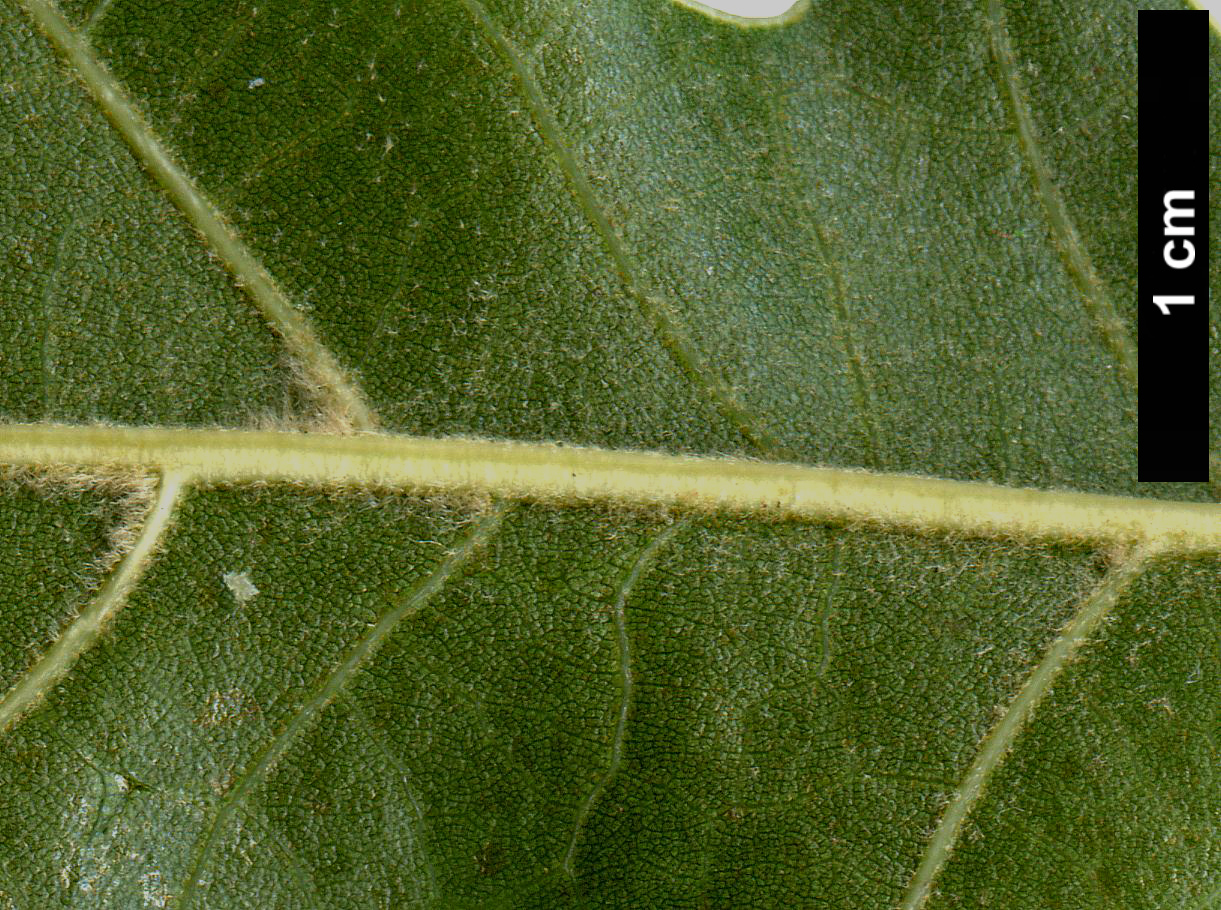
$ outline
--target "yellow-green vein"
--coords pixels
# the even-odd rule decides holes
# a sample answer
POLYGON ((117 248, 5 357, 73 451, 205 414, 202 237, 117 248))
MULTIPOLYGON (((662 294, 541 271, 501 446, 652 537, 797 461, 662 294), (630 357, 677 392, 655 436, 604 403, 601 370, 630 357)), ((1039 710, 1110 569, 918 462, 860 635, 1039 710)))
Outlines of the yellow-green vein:
POLYGON ((619 703, 616 722, 609 749, 606 769, 599 777, 578 811, 562 866, 569 878, 575 878, 574 863, 580 834, 592 811, 621 766, 634 685, 634 680, 631 662, 631 645, 627 627, 626 604, 631 591, 646 571, 656 555, 676 534, 684 525, 680 522, 671 525, 658 534, 639 554, 616 592, 614 606, 614 618, 619 657, 620 682, 619 703))
POLYGON ((882 453, 881 433, 876 414, 877 399, 869 375, 866 357, 854 336, 847 304, 848 295, 843 271, 835 257, 825 231, 818 223, 812 222, 812 232, 814 244, 829 273, 832 287, 831 302, 835 322, 843 339, 843 349, 856 390, 857 406, 857 418, 864 427, 864 438, 868 441, 870 461, 867 466, 874 467, 881 463, 882 453))
POLYGON ((348 651, 333 670, 319 682, 312 693, 285 724, 281 732, 265 746, 239 775, 220 802, 218 808, 196 843, 178 898, 178 907, 182 910, 190 908, 201 886, 201 875, 227 823, 256 786, 261 782, 326 706, 336 697, 351 678, 377 650, 399 623, 419 611, 497 530, 510 506, 502 502, 478 520, 457 547, 447 555, 432 573, 382 616, 348 651))
POLYGON ((540 134, 552 150, 555 161, 569 184, 583 212, 602 240, 622 281, 676 364, 709 396, 719 411, 750 441, 763 452, 773 456, 784 455, 785 447, 749 410, 726 380, 711 366, 692 340, 675 306, 649 285, 642 267, 615 230, 576 153, 562 130, 527 60, 478 0, 460 0, 482 30, 489 44, 505 61, 520 85, 540 134))
POLYGON ((167 471, 162 479, 156 498, 132 547, 121 560, 94 598, 0 700, 0 732, 7 731, 48 691, 69 672, 81 655, 96 642, 108 623, 126 602, 128 596, 143 574, 168 525, 188 479, 184 472, 167 471))
POLYGON ((396 778, 411 808, 417 830, 407 829, 408 847, 420 861, 427 873, 430 894, 424 899, 439 902, 441 895, 435 865, 425 843, 427 818, 411 783, 411 772, 386 741, 385 736, 371 720, 356 699, 347 694, 340 703, 350 713, 368 742, 380 753, 396 774, 396 778))
POLYGON ((319 399, 331 424, 365 431, 376 426, 376 419, 361 392, 319 339, 306 318, 293 306, 269 273, 186 172, 174 160, 115 79, 96 58, 88 41, 74 30, 49 0, 22 0, 31 17, 75 69, 88 91, 136 156, 234 276, 280 336, 305 373, 310 389, 319 399))
POLYGON ((590 500, 663 505, 705 510, 719 508, 802 520, 860 522, 890 527, 1022 538, 1064 538, 1113 543, 1151 541, 1168 550, 1221 551, 1221 505, 1059 491, 1045 491, 926 477, 727 458, 699 457, 518 442, 376 434, 350 436, 287 432, 0 424, 0 461, 29 466, 75 465, 188 471, 202 483, 224 484, 278 481, 337 487, 347 486, 405 490, 475 491, 498 496, 562 502, 590 500))
POLYGON ((1100 332, 1105 345, 1115 358, 1125 382, 1134 390, 1137 386, 1137 352, 1124 323, 1108 294, 1090 258, 1053 175, 1043 155, 1037 129, 1018 72, 1018 67, 1006 23, 1003 0, 988 0, 987 21, 991 46, 1016 127, 1019 146, 1027 162, 1039 197, 1070 277, 1082 295, 1088 313, 1100 332))
POLYGON ((956 844, 965 820, 982 795, 987 780, 1000 764, 1038 705, 1078 649, 1097 628, 1127 586, 1143 571, 1153 551, 1147 547, 1128 554, 1117 562, 1095 590, 1080 603, 1073 617, 1053 642, 1013 699, 1005 708, 999 720, 982 740, 978 752, 946 807, 903 898, 900 910, 918 910, 926 903, 938 874, 956 844))

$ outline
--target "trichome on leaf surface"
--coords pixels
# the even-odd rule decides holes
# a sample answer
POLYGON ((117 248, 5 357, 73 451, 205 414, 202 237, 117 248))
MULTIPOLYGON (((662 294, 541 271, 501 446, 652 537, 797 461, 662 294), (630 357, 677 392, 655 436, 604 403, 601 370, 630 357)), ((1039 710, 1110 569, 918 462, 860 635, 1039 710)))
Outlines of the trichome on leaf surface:
MULTIPOLYGON (((121 0, 5 0, 0 5, 0 585, 0 908, 458 907, 1207 908, 1221 900, 1217 625, 1221 615, 1221 484, 1136 483, 1136 14, 1131 4, 1003 0, 869 4, 816 0, 759 27, 666 0, 399 0, 152 4, 121 0)), ((1221 400, 1221 324, 1214 312, 1210 341, 1214 409, 1221 400)), ((1219 106, 1221 46, 1210 31, 1210 112, 1219 106)))

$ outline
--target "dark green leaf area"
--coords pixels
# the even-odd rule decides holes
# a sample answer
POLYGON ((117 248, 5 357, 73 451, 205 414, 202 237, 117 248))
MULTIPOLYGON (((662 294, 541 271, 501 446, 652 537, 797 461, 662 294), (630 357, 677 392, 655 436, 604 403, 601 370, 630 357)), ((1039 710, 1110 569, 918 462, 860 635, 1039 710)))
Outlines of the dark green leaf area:
POLYGON ((941 883, 942 898, 931 907, 1086 908, 1120 906, 1138 908, 1211 907, 1220 893, 1212 852, 1221 841, 1221 788, 1216 757, 1221 704, 1221 658, 1217 631, 1221 623, 1221 562, 1215 556, 1157 564, 1122 597, 1105 628, 1066 672, 989 786, 941 883))
POLYGON ((741 523, 700 528, 659 559, 657 569, 641 584, 632 606, 639 684, 625 766, 590 827, 588 843, 579 855, 579 883, 592 905, 690 907, 814 905, 887 908, 896 903, 948 795, 957 786, 982 736, 1095 574, 1086 553, 907 536, 741 523))
MULTIPOLYGON (((450 504, 364 496, 330 497, 271 487, 255 492, 194 492, 182 505, 166 549, 106 634, 37 710, 5 738, 0 759, 0 783, 11 799, 0 823, 0 843, 28 843, 20 858, 8 857, 3 870, 15 893, 81 895, 104 893, 121 906, 139 906, 145 891, 176 894, 226 799, 249 776, 253 797, 217 829, 221 840, 248 845, 252 836, 276 858, 282 833, 266 828, 255 767, 372 624, 434 571, 449 546, 464 534, 465 511, 450 504)), ((233 875, 204 858, 200 880, 233 875)))
MULTIPOLYGON (((941 804, 974 754, 977 741, 1097 573, 1090 553, 744 521, 713 520, 682 528, 629 585, 637 559, 664 525, 642 515, 519 506, 487 549, 395 632, 345 695, 318 716, 233 815, 200 874, 210 901, 224 907, 264 888, 282 906, 297 906, 312 892, 323 906, 424 905, 718 906, 744 899, 763 905, 823 892, 862 906, 885 906, 914 866, 941 804), (633 687, 618 773, 606 781, 622 702, 623 659, 614 617, 621 594, 633 687), (849 871, 874 866, 887 869, 885 890, 849 871), (603 781, 605 786, 580 826, 581 808, 603 781), (564 866, 575 837, 571 877, 564 866)), ((245 629, 244 612, 284 617, 270 584, 216 629, 186 635, 195 648, 222 656, 203 684, 207 692, 249 693, 262 710, 194 733, 196 760, 216 770, 216 792, 204 794, 162 868, 179 870, 227 791, 292 717, 308 690, 371 619, 350 601, 350 580, 311 596, 298 587, 284 592, 313 612, 309 635, 245 629)), ((327 578, 348 533, 372 551, 429 530, 418 524, 393 534, 378 522, 411 509, 385 501, 362 523, 320 522, 319 506, 306 496, 304 506, 274 500, 282 518, 261 535, 288 530, 282 521, 304 521, 306 545, 296 548, 294 579, 327 578)), ((223 539, 252 535, 260 525, 251 517, 233 523, 223 539)), ((194 564, 216 565, 216 557, 196 549, 194 564)), ((360 559, 345 570, 355 577, 369 564, 360 559)), ((191 500, 198 515, 216 506, 191 500)))
POLYGON ((857 3, 814 3, 805 19, 785 29, 741 31, 661 0, 565 7, 509 2, 356 6, 115 4, 92 35, 100 53, 148 111, 150 120, 363 385, 386 426, 413 432, 475 434, 684 451, 760 453, 802 460, 1031 485, 1203 499, 1206 487, 1135 484, 1135 392, 1101 326, 1112 309, 1130 325, 1132 183, 1129 7, 1054 8, 1009 16, 1023 102, 1040 139, 1037 151, 1022 146, 981 3, 890 11, 857 3), (1036 153, 1100 277, 1092 310, 1051 226, 1051 200, 1035 186, 1036 153), (1078 35, 1099 35, 1081 55, 1078 35))
POLYGON ((95 591, 111 562, 112 533, 123 519, 122 497, 91 489, 67 491, 60 484, 30 485, 28 477, 0 473, 0 590, 6 592, 2 605, 3 632, 0 636, 0 695, 58 637, 62 627, 74 617, 85 600, 95 591))
POLYGON ((742 449, 742 438, 675 365, 631 296, 539 137, 514 79, 492 55, 460 4, 357 7, 192 5, 171 7, 124 5, 104 20, 96 40, 205 190, 215 200, 364 386, 385 425, 405 430, 702 450, 742 449))
POLYGON ((0 7, 0 204, 0 417, 8 420, 107 421, 136 424, 148 423, 245 425, 301 410, 302 402, 275 337, 162 192, 151 181, 86 92, 65 72, 61 61, 13 3, 0 7))

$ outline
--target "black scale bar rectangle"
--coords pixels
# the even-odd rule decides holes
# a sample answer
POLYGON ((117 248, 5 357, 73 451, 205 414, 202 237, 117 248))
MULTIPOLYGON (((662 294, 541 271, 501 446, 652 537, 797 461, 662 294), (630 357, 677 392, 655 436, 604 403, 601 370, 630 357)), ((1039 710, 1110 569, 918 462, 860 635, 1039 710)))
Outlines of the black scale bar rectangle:
POLYGON ((1204 45, 1209 15, 1202 11, 1189 18, 1181 12, 1141 11, 1138 15, 1139 43, 1139 176, 1139 400, 1139 480, 1155 482, 1208 481, 1209 442, 1208 215, 1209 92, 1208 51, 1204 45))

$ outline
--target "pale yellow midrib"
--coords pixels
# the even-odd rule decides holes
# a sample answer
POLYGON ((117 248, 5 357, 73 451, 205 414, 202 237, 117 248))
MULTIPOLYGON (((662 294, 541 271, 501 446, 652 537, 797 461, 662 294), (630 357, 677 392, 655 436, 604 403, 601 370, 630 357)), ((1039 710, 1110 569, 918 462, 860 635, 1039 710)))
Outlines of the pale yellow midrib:
POLYGON ((805 520, 858 521, 882 526, 996 536, 1077 539, 1100 543, 1151 543, 1164 550, 1221 551, 1221 506, 1083 493, 1024 489, 935 478, 727 458, 699 457, 533 443, 379 434, 348 436, 265 431, 0 424, 0 461, 36 467, 70 465, 138 470, 185 471, 205 484, 237 484, 265 481, 423 491, 472 491, 507 497, 559 502, 592 501, 730 510, 805 520))

